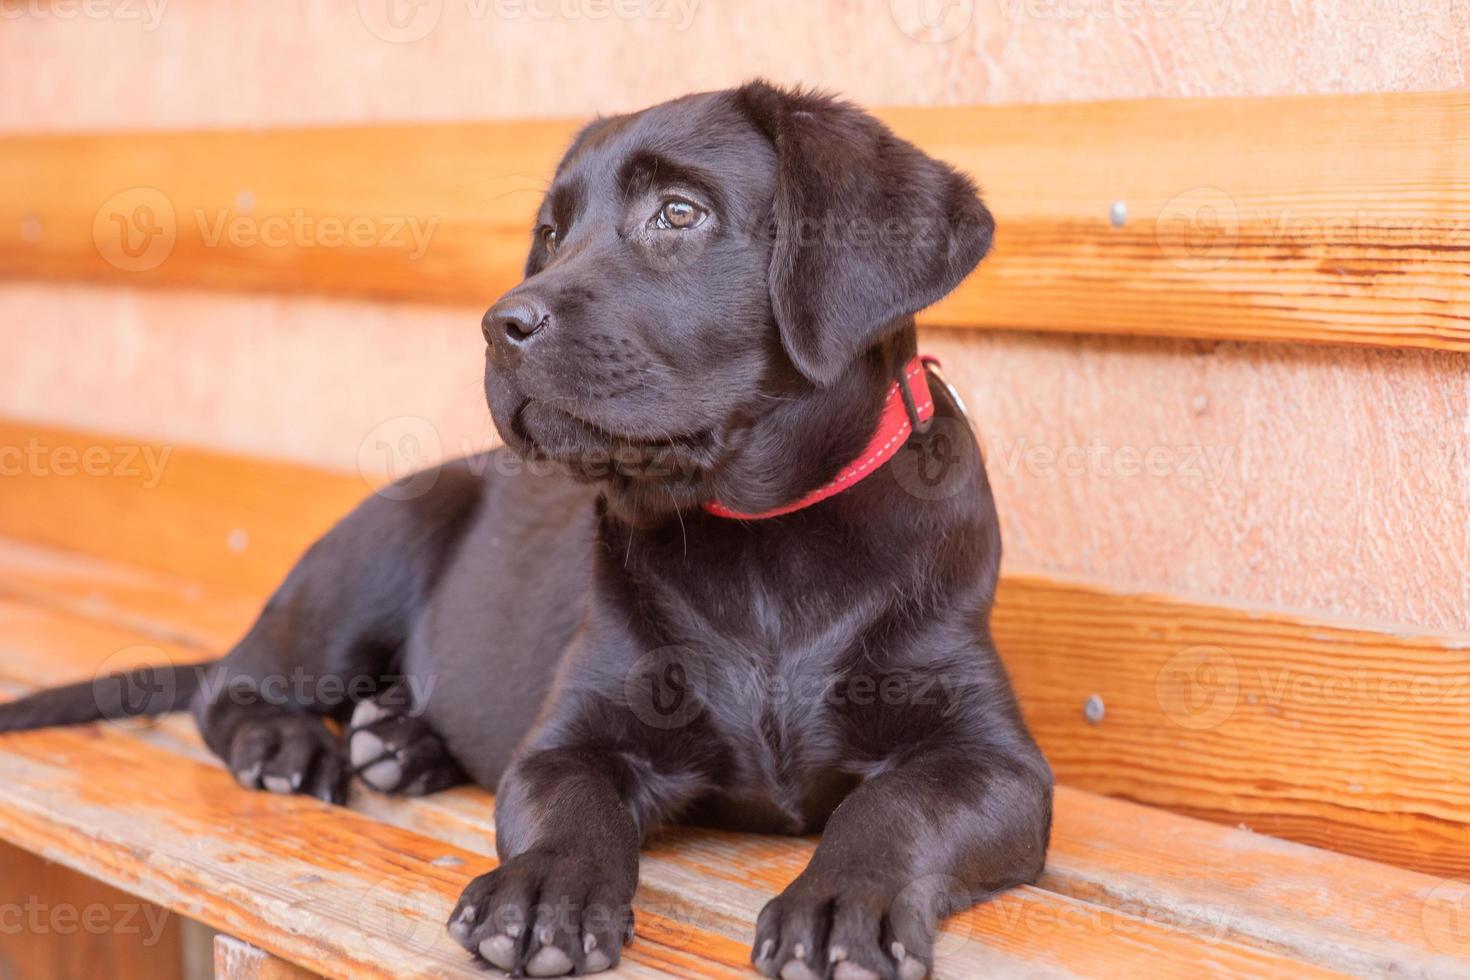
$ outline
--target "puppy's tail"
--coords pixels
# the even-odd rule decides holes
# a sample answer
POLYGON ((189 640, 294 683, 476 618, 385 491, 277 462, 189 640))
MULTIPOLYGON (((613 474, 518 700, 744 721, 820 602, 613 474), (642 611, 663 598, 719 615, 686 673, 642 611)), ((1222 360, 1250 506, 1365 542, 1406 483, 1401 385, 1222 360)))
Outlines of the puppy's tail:
POLYGON ((217 660, 188 665, 143 666, 129 671, 98 676, 93 680, 40 691, 10 702, 0 703, 0 733, 28 730, 56 726, 83 724, 96 721, 151 717, 187 709, 200 689, 208 670, 217 660))

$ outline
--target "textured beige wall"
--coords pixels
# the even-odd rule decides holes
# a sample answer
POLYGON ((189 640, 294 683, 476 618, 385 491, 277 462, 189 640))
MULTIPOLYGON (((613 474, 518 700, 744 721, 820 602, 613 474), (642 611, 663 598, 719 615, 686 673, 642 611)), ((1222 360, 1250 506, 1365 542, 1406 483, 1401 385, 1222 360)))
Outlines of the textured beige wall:
MULTIPOLYGON (((1470 0, 1296 4, 1208 0, 922 0, 929 12, 948 11, 938 35, 913 28, 919 0, 819 3, 650 0, 394 0, 312 3, 185 0, 0 0, 0 131, 274 125, 607 112, 760 74, 839 89, 866 103, 998 102, 1460 88, 1470 83, 1470 0), (385 17, 391 2, 405 18, 396 29, 385 17)), ((1427 627, 1470 629, 1470 357, 1417 353, 952 333, 928 337, 961 382, 985 437, 1005 523, 1007 569, 1090 579, 1120 586, 1427 627)), ((0 283, 0 414, 381 472, 386 444, 455 453, 491 437, 479 390, 478 312, 305 299, 0 283)))
POLYGON ((723 87, 754 75, 827 86, 872 104, 1051 101, 1114 98, 1450 89, 1470 85, 1470 0, 1322 0, 1304 3, 1261 0, 397 0, 31 0, 3 0, 0 4, 0 130, 282 125, 338 122, 589 113, 627 109, 692 90, 723 87), (921 13, 939 24, 937 31, 922 27, 921 13))

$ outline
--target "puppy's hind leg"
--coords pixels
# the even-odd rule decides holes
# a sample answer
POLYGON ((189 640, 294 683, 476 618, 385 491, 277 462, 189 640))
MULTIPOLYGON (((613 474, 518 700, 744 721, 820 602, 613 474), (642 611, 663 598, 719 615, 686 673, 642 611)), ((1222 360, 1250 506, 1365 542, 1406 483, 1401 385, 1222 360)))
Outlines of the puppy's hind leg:
MULTIPOLYGON (((355 703, 386 695, 412 626, 478 505, 482 484, 466 460, 441 467, 427 492, 401 499, 401 494, 373 495, 310 548, 274 594, 249 632, 203 679, 193 707, 207 746, 220 756, 242 785, 282 793, 300 793, 339 803, 344 800, 351 766, 331 722, 346 723, 355 703)), ((426 786, 444 782, 449 767, 407 756, 398 764, 426 786)), ((430 752, 424 739, 415 739, 418 755, 430 752)))

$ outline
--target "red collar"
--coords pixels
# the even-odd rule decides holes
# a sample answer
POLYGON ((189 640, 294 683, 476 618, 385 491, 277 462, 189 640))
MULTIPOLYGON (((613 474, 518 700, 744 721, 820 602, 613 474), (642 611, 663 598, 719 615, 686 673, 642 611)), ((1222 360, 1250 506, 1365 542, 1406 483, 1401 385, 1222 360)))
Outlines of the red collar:
POLYGON ((813 505, 851 487, 873 473, 897 453, 917 424, 922 430, 934 415, 934 403, 929 387, 925 365, 938 362, 936 358, 919 355, 905 365, 901 379, 890 384, 876 432, 856 459, 841 470, 833 479, 789 504, 755 514, 734 511, 717 501, 706 503, 705 509, 716 516, 742 520, 759 520, 788 514, 813 505))

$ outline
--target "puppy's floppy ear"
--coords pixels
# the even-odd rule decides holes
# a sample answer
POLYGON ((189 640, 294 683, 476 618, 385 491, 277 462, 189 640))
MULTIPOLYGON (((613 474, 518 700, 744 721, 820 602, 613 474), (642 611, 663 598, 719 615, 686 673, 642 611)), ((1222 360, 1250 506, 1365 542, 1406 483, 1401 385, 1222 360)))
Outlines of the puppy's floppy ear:
POLYGON ((777 149, 778 169, 774 205, 775 236, 769 278, 772 306, 786 353, 802 373, 817 386, 832 383, 852 360, 883 337, 886 329, 952 291, 990 249, 995 223, 969 178, 899 138, 875 118, 848 103, 817 93, 782 90, 757 80, 737 90, 740 103, 777 149))

